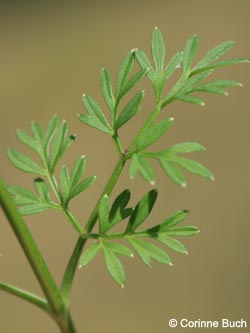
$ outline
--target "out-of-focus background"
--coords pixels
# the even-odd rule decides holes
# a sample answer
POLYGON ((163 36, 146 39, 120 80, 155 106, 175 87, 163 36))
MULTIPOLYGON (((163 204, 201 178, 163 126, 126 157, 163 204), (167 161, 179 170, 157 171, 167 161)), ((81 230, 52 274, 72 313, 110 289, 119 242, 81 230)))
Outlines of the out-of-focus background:
MULTIPOLYGON (((77 274, 71 296, 72 310, 79 332, 160 333, 171 333, 168 323, 170 318, 195 320, 246 319, 250 326, 249 253, 249 194, 249 172, 250 168, 249 147, 249 67, 245 64, 218 70, 213 78, 238 80, 244 84, 244 88, 231 88, 229 97, 205 95, 206 108, 176 102, 165 111, 176 119, 174 126, 156 147, 162 148, 169 144, 186 141, 200 142, 207 147, 207 151, 192 156, 213 170, 216 181, 212 182, 187 174, 188 187, 184 189, 177 187, 168 180, 156 164, 159 199, 147 225, 157 223, 178 209, 186 208, 191 210, 187 223, 198 226, 202 231, 198 236, 184 240, 189 252, 188 257, 169 252, 175 265, 170 267, 154 263, 152 271, 137 260, 123 260, 127 278, 125 290, 118 287, 107 274, 101 256, 77 274)), ((24 174, 10 166, 5 153, 7 147, 15 147, 27 153, 15 136, 16 129, 28 130, 29 122, 34 119, 45 126, 52 114, 57 113, 61 119, 67 119, 71 133, 77 133, 77 139, 62 162, 70 164, 78 155, 85 154, 87 159, 86 175, 97 175, 97 181, 90 189, 73 202, 72 209, 82 222, 86 220, 100 192, 116 161, 116 152, 108 136, 86 127, 78 121, 76 114, 83 111, 81 104, 81 93, 90 93, 102 104, 98 84, 100 67, 109 67, 113 80, 121 59, 129 49, 136 47, 143 48, 148 52, 152 28, 157 25, 165 37, 168 58, 183 47, 186 40, 195 32, 199 37, 199 48, 196 61, 210 48, 226 40, 233 40, 237 42, 227 57, 249 57, 249 18, 250 2, 243 0, 200 1, 196 0, 112 1, 94 1, 0 1, 0 51, 1 173, 7 183, 18 184, 31 188, 32 176, 24 174)), ((76 240, 76 234, 63 217, 52 212, 25 219, 59 284, 67 260, 76 240)), ((38 309, 12 296, 0 291, 0 331, 4 333, 31 332, 41 333, 58 331, 54 323, 38 309)), ((0 279, 41 294, 40 289, 5 218, 1 215, 0 238, 0 279)), ((140 87, 146 86, 146 96, 140 114, 121 133, 122 142, 126 145, 154 104, 148 83, 144 82, 140 87)), ((138 177, 130 181, 125 170, 113 194, 127 187, 132 190, 134 203, 150 187, 138 177)), ((178 328, 178 332, 190 333, 194 330, 178 328)), ((247 332, 247 329, 232 329, 232 332, 247 332)), ((205 329, 195 329, 199 333, 205 329)))

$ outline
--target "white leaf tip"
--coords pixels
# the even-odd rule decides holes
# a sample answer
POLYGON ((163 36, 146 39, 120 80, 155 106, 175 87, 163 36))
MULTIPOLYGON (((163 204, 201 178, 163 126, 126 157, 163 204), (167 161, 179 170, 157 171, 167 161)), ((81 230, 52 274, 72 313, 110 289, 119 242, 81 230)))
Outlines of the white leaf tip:
POLYGON ((205 102, 201 102, 200 104, 201 106, 205 106, 205 102))
POLYGON ((139 50, 137 49, 139 48, 132 48, 134 49, 130 49, 132 50, 129 52, 134 53, 139 50))
POLYGON ((151 182, 150 180, 150 185, 153 186, 155 185, 155 181, 153 179, 151 182))
POLYGON ((215 177, 212 175, 210 179, 213 181, 215 181, 215 177))
POLYGON ((169 119, 170 121, 174 121, 174 117, 170 117, 169 119))
POLYGON ((156 25, 154 28, 155 30, 159 30, 159 29, 156 25))
POLYGON ((129 256, 132 258, 134 258, 134 254, 133 253, 129 256))
POLYGON ((121 284, 121 288, 124 288, 124 284, 121 284))
POLYGON ((169 266, 173 266, 173 263, 171 262, 170 261, 169 266))
POLYGON ((243 87, 243 84, 239 82, 238 85, 238 86, 243 87))
POLYGON ((188 251, 185 251, 184 254, 187 255, 188 255, 188 251))
POLYGON ((187 183, 186 182, 182 182, 184 183, 181 183, 181 187, 186 188, 187 187, 187 183))
POLYGON ((80 265, 79 264, 78 269, 80 269, 84 266, 80 265))

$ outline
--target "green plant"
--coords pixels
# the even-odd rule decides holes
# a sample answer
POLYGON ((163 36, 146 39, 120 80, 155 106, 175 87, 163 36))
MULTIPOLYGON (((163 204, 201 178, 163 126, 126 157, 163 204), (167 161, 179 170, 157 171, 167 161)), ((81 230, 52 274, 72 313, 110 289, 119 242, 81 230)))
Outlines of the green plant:
POLYGON ((227 95, 224 88, 242 85, 236 81, 228 80, 204 81, 216 68, 247 61, 241 58, 222 60, 217 60, 232 47, 233 42, 225 42, 212 49, 194 66, 192 65, 197 47, 197 36, 192 36, 187 42, 182 52, 177 52, 165 66, 165 45, 159 29, 155 28, 152 34, 151 42, 152 64, 143 51, 135 49, 126 54, 119 67, 114 87, 107 69, 102 69, 100 73, 100 88, 108 110, 109 119, 94 99, 88 95, 83 95, 82 102, 86 113, 79 115, 79 120, 83 123, 105 133, 112 138, 118 153, 118 161, 91 214, 83 227, 70 208, 71 200, 89 187, 95 180, 94 175, 82 179, 85 166, 85 156, 78 157, 70 169, 64 165, 57 169, 60 159, 75 139, 74 135, 69 135, 66 120, 60 123, 57 114, 51 118, 44 132, 36 121, 31 123, 29 134, 21 130, 17 131, 17 138, 40 158, 40 164, 15 149, 8 149, 8 158, 15 167, 27 173, 35 174, 34 185, 35 193, 20 186, 5 186, 1 180, 1 205, 14 232, 42 288, 45 298, 41 298, 33 294, 4 282, 0 282, 0 289, 22 298, 46 311, 55 321, 62 332, 72 333, 76 331, 69 310, 69 295, 75 273, 78 267, 86 266, 99 252, 103 253, 106 266, 113 279, 123 287, 125 280, 124 269, 118 255, 133 257, 135 252, 147 266, 151 266, 152 259, 162 263, 171 265, 171 259, 159 243, 178 253, 186 253, 186 247, 174 237, 195 235, 200 231, 194 226, 178 226, 188 216, 188 211, 180 210, 167 217, 163 222, 146 229, 140 228, 153 208, 157 198, 157 189, 152 189, 144 195, 135 207, 129 207, 130 191, 126 189, 120 193, 112 203, 110 199, 111 193, 126 163, 129 163, 128 171, 131 178, 138 174, 153 186, 155 182, 155 173, 150 163, 152 159, 157 160, 169 178, 178 185, 185 187, 186 182, 182 169, 205 178, 213 179, 212 173, 200 163, 182 156, 188 153, 205 149, 202 145, 192 142, 179 143, 160 151, 149 150, 151 146, 161 138, 173 124, 173 118, 166 118, 157 122, 157 117, 167 105, 177 100, 204 106, 204 101, 193 93, 204 92, 227 95), (22 216, 39 213, 50 208, 63 212, 79 237, 66 268, 60 288, 56 285, 30 232, 22 216), (131 142, 127 149, 123 149, 119 136, 119 130, 139 112, 145 91, 139 91, 121 107, 121 101, 143 77, 147 77, 152 86, 155 98, 155 107, 131 142), (176 71, 181 74, 167 94, 164 90, 166 82, 176 71), (113 228, 119 223, 123 224, 123 232, 113 232, 113 228), (99 232, 91 232, 98 220, 99 232), (132 71, 137 62, 139 69, 132 75, 132 71), (89 239, 91 244, 83 251, 84 246, 89 239), (126 241, 126 245, 119 243, 120 240, 126 241))

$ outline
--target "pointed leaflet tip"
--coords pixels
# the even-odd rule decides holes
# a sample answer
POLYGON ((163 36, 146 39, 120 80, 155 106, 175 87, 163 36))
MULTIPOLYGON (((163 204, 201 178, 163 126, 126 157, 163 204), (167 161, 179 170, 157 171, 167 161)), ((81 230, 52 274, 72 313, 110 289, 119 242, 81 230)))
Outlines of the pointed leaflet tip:
POLYGON ((215 181, 215 179, 213 175, 212 175, 210 179, 213 181, 215 181))
POLYGON ((200 103, 201 106, 205 106, 205 103, 203 102, 200 103))
POLYGON ((156 26, 153 28, 156 30, 160 29, 156 26))
POLYGON ((80 269, 84 266, 80 265, 79 264, 78 269, 80 269))
POLYGON ((239 82, 238 85, 238 86, 243 87, 243 84, 239 82))
POLYGON ((173 263, 171 262, 170 261, 169 266, 173 266, 173 263))
POLYGON ((124 288, 124 284, 121 284, 121 287, 124 288))
POLYGON ((150 185, 154 186, 155 185, 155 181, 150 181, 150 185))
POLYGON ((185 251, 184 254, 187 255, 188 255, 188 251, 185 251))
POLYGON ((170 121, 174 121, 174 117, 170 117, 169 119, 170 121))
POLYGON ((184 183, 181 183, 181 187, 186 188, 187 186, 186 182, 182 182, 184 183))
POLYGON ((134 49, 130 49, 132 50, 129 52, 134 53, 139 50, 137 49, 139 48, 132 48, 134 49))

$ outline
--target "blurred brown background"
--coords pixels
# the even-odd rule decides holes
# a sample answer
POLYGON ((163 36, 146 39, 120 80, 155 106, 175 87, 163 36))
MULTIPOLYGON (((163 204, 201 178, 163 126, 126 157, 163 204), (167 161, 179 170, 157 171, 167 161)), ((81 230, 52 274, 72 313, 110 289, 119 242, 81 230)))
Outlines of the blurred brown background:
MULTIPOLYGON (((107 274, 101 256, 77 274, 71 296, 72 310, 79 332, 159 333, 182 332, 191 333, 193 329, 171 329, 168 325, 169 318, 180 318, 211 320, 226 318, 233 320, 246 319, 250 327, 249 252, 249 172, 250 168, 249 147, 249 67, 243 64, 217 71, 213 77, 234 79, 243 83, 245 87, 230 89, 230 97, 205 95, 206 108, 176 102, 169 107, 168 114, 175 117, 175 125, 158 145, 158 149, 173 143, 188 141, 200 142, 207 147, 207 152, 193 156, 214 171, 216 182, 210 182, 187 174, 188 187, 183 189, 173 185, 156 164, 157 181, 156 185, 159 189, 159 199, 148 223, 157 223, 177 209, 186 208, 191 210, 188 223, 198 226, 202 231, 198 236, 184 241, 189 251, 188 257, 169 252, 175 264, 172 268, 155 263, 151 271, 138 260, 124 260, 127 280, 125 290, 117 286, 107 274)), ((168 58, 176 51, 182 49, 185 42, 193 33, 197 33, 200 39, 197 60, 210 48, 226 40, 235 40, 236 44, 228 57, 249 57, 249 16, 250 2, 246 0, 200 1, 196 0, 114 1, 70 1, 0 1, 0 52, 1 172, 6 182, 30 187, 32 176, 26 175, 10 166, 5 153, 7 147, 23 148, 14 136, 17 128, 28 130, 29 121, 36 120, 44 126, 53 112, 68 120, 70 131, 77 134, 77 140, 64 159, 65 163, 71 164, 73 159, 82 154, 87 156, 87 167, 85 175, 98 175, 97 183, 73 202, 72 210, 84 222, 87 218, 99 194, 116 161, 116 152, 108 137, 79 123, 76 114, 82 112, 81 93, 89 93, 101 100, 98 84, 99 71, 101 67, 110 68, 113 79, 121 59, 128 50, 135 47, 143 48, 148 52, 152 28, 156 25, 160 28, 165 38, 168 58)), ((75 232, 60 215, 48 212, 26 219, 56 279, 59 284, 67 260, 76 240, 75 232)), ((57 332, 56 325, 39 310, 13 296, 0 292, 0 332, 7 333, 26 332, 57 332)), ((40 289, 5 219, 1 214, 0 237, 0 279, 39 293, 40 289)), ((125 146, 153 105, 151 89, 146 82, 147 93, 141 112, 127 129, 120 131, 125 146)), ((113 194, 129 186, 133 192, 133 203, 149 189, 148 185, 138 177, 130 182, 125 170, 113 194)), ((233 329, 229 332, 248 332, 243 329, 233 329)), ((199 333, 206 329, 195 329, 199 333)), ((227 331, 218 328, 216 332, 227 331)))

